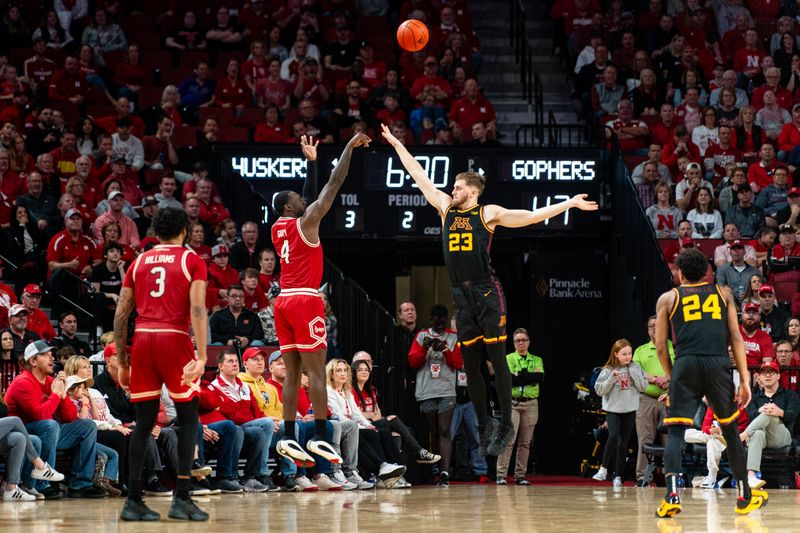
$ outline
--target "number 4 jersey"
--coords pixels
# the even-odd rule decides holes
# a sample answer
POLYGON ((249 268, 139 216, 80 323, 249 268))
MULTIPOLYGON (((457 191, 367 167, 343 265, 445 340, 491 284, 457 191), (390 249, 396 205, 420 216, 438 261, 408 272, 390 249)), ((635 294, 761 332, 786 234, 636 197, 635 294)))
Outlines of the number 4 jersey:
POLYGON ((491 266, 490 251, 493 232, 486 225, 483 218, 483 206, 477 205, 467 210, 460 211, 450 207, 445 214, 443 224, 443 247, 445 263, 448 269, 452 284, 460 284, 467 281, 473 282, 486 281, 493 277, 494 272, 491 266))
POLYGON ((193 251, 178 245, 158 245, 139 256, 128 270, 122 286, 131 288, 134 292, 137 313, 136 324, 137 329, 142 328, 188 333, 190 324, 190 287, 193 281, 208 281, 207 268, 204 260, 193 251))
POLYGON ((319 240, 315 243, 309 242, 303 234, 299 224, 299 218, 287 217, 281 217, 272 225, 272 241, 280 259, 281 271, 281 295, 293 293, 292 289, 311 289, 315 295, 321 283, 324 265, 322 245, 319 240))
POLYGON ((670 314, 676 355, 703 355, 714 356, 727 355, 729 342, 727 319, 727 303, 717 284, 703 283, 698 284, 682 285, 672 290, 676 292, 676 299, 670 314))

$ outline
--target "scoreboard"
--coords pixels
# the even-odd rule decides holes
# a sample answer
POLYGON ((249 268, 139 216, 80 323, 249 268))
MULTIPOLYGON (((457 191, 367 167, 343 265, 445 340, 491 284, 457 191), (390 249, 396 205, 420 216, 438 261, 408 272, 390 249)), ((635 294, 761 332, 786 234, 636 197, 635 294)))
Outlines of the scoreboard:
MULTIPOLYGON (((480 199, 481 204, 495 203, 510 209, 535 209, 560 202, 580 193, 586 193, 595 201, 601 195, 604 178, 600 150, 584 149, 486 148, 416 146, 409 149, 437 188, 449 194, 458 173, 466 171, 477 172, 487 177, 486 189, 480 199)), ((324 237, 349 238, 431 238, 441 234, 441 220, 434 208, 429 205, 391 147, 375 144, 354 151, 348 176, 328 215, 323 220, 320 231, 324 237)), ((271 208, 272 199, 279 191, 289 189, 301 192, 307 175, 307 163, 296 145, 219 145, 214 148, 220 180, 244 178, 261 197, 245 198, 241 201, 260 203, 261 223, 270 226, 277 216, 271 208)), ((525 235, 554 235, 568 230, 572 233, 591 235, 599 233, 598 212, 569 211, 539 224, 515 230, 525 235)), ((317 191, 321 190, 338 162, 342 147, 320 144, 317 151, 317 191)))

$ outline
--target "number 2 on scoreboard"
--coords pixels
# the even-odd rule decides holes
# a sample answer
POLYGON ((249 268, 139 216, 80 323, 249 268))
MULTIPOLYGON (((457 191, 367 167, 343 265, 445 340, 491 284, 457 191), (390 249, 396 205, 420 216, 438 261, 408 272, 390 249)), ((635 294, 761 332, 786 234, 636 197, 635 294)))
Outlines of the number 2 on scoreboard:
POLYGON ((280 255, 281 259, 287 264, 290 262, 289 259, 289 244, 288 240, 284 240, 281 246, 280 255))

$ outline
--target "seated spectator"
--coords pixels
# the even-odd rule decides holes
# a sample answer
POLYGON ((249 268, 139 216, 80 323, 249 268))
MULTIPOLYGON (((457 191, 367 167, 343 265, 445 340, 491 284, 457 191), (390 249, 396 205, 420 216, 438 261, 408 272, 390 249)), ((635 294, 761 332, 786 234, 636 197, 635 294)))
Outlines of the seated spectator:
MULTIPOLYGON (((313 101, 319 107, 325 106, 331 101, 332 90, 329 81, 325 79, 324 73, 318 61, 313 57, 307 57, 303 62, 302 67, 298 69, 298 74, 292 88, 293 97, 297 100, 308 99, 313 101)), ((360 97, 361 86, 359 81, 359 95, 360 97)))
POLYGON ((737 302, 741 301, 752 276, 759 273, 755 268, 745 262, 745 244, 740 240, 735 240, 728 244, 731 261, 717 266, 716 281, 719 286, 729 286, 737 302))
POLYGON ((239 282, 244 290, 244 307, 257 314, 268 306, 267 296, 259 285, 259 272, 254 268, 245 268, 239 275, 239 282))
POLYGON ((224 51, 236 51, 242 48, 241 44, 243 40, 242 29, 231 20, 229 8, 223 5, 217 9, 215 20, 205 35, 208 45, 208 49, 213 53, 224 51))
POLYGON ((486 123, 477 120, 472 127, 472 140, 462 144, 465 146, 482 147, 496 147, 501 146, 501 143, 495 139, 488 138, 489 131, 486 123))
POLYGON ((784 126, 792 121, 792 115, 785 109, 779 106, 774 93, 766 90, 763 94, 763 106, 757 111, 755 124, 761 128, 766 136, 771 140, 775 141, 779 136, 784 126))
MULTIPOLYGON (((406 118, 405 111, 399 108, 399 102, 397 96, 392 93, 387 93, 383 99, 383 108, 377 111, 376 115, 376 121, 388 125, 395 121, 405 122, 406 118)), ((426 100, 426 102, 430 102, 434 100, 430 95, 426 100)))
POLYGON ((787 197, 788 189, 787 185, 788 179, 788 171, 785 166, 781 165, 774 169, 772 176, 773 183, 764 188, 760 192, 754 204, 759 207, 764 211, 766 216, 774 219, 778 211, 789 205, 787 197))
POLYGON ((298 107, 300 119, 305 127, 305 134, 314 137, 324 144, 334 143, 334 137, 326 121, 319 117, 318 109, 312 100, 304 99, 299 102, 298 107))
POLYGON ((790 187, 787 191, 787 196, 786 198, 787 204, 775 213, 773 217, 778 226, 786 225, 797 226, 797 219, 800 214, 800 187, 790 187))
POLYGON ((761 300, 759 294, 760 287, 766 283, 764 277, 760 275, 753 275, 751 278, 741 302, 743 305, 747 303, 755 303, 761 306, 761 300))
POLYGON ((728 166, 742 162, 742 155, 740 151, 731 144, 732 128, 729 126, 719 126, 717 129, 717 142, 708 146, 705 153, 705 157, 706 169, 713 163, 713 167, 710 172, 706 172, 706 177, 716 184, 719 184, 722 179, 726 176, 728 166))
POLYGON ((234 346, 234 342, 239 342, 242 348, 249 346, 262 346, 264 335, 260 321, 255 313, 244 307, 244 288, 240 285, 234 285, 228 288, 228 306, 215 312, 209 319, 209 325, 211 336, 211 344, 220 345, 234 346))
MULTIPOLYGON (((422 75, 416 78, 413 83, 410 90, 411 97, 418 101, 424 100, 426 94, 431 94, 435 99, 438 106, 447 107, 451 100, 452 96, 452 88, 448 81, 438 75, 438 62, 435 56, 427 56, 424 61, 424 69, 422 75)), ((476 82, 470 101, 473 106, 478 96, 478 88, 476 82)), ((451 107, 451 120, 457 120, 454 108, 451 107)), ((488 109, 484 104, 484 108, 488 109)))
POLYGON ((768 226, 764 226, 758 233, 755 239, 750 241, 750 245, 755 249, 757 261, 755 265, 758 269, 762 266, 766 260, 768 250, 773 246, 777 233, 775 228, 768 226))
POLYGON ((215 201, 212 197, 212 187, 213 183, 207 177, 196 182, 196 189, 195 196, 200 202, 200 209, 199 218, 209 226, 214 227, 218 225, 224 219, 230 218, 230 214, 226 207, 221 202, 215 201))
POLYGON ((697 207, 688 213, 687 218, 692 224, 693 230, 692 239, 701 239, 706 238, 717 239, 722 237, 723 227, 723 221, 719 211, 715 210, 713 206, 713 194, 710 188, 704 187, 699 187, 697 197, 697 207))
POLYGON ((772 285, 764 284, 760 288, 758 293, 761 301, 761 329, 770 335, 772 341, 776 343, 786 336, 785 326, 790 316, 778 306, 776 300, 772 285))
POLYGON ((653 162, 656 164, 660 181, 666 184, 670 184, 672 181, 672 177, 669 168, 661 162, 662 154, 662 145, 652 142, 648 148, 647 159, 638 164, 631 172, 631 179, 636 186, 642 182, 645 165, 649 162, 653 162))
POLYGON ((284 124, 280 121, 278 108, 274 104, 270 103, 265 106, 265 121, 256 127, 254 133, 254 142, 259 143, 286 143, 290 142, 290 137, 287 129, 284 124))
POLYGON ((346 94, 338 96, 334 105, 332 118, 335 126, 339 129, 349 128, 353 122, 360 120, 368 122, 372 121, 367 104, 360 96, 361 90, 361 84, 356 80, 351 80, 347 83, 346 90, 346 94))
POLYGON ((238 234, 236 222, 229 218, 226 218, 218 224, 215 233, 217 243, 226 246, 229 250, 231 246, 242 241, 238 234))
POLYGON ((754 89, 752 95, 752 105, 758 112, 765 104, 764 98, 766 92, 772 92, 778 106, 785 110, 789 110, 792 106, 793 98, 791 92, 780 85, 781 73, 779 68, 771 67, 766 70, 765 75, 766 83, 754 89))
POLYGON ((750 104, 746 91, 736 86, 737 82, 737 74, 735 70, 728 70, 723 73, 722 82, 722 86, 712 91, 710 97, 709 104, 715 107, 719 106, 721 103, 721 94, 723 87, 734 91, 735 95, 735 107, 741 108, 750 104))
POLYGON ((154 195, 155 198, 158 203, 158 208, 161 209, 169 207, 181 209, 183 207, 179 200, 174 195, 177 185, 175 176, 170 174, 165 173, 160 179, 159 188, 159 192, 154 195))
POLYGON ((432 131, 434 126, 437 121, 442 121, 447 122, 446 111, 440 107, 435 105, 435 97, 431 94, 427 94, 420 107, 411 111, 409 121, 409 125, 415 135, 421 142, 432 135, 432 131))
POLYGON ((601 43, 595 47, 594 54, 594 61, 582 67, 577 76, 575 86, 576 93, 583 103, 585 109, 590 109, 590 97, 593 86, 603 80, 605 68, 610 65, 609 58, 609 50, 607 44, 601 43))
POLYGON ((76 138, 75 132, 69 128, 64 128, 60 134, 60 140, 61 146, 51 152, 55 167, 60 176, 61 180, 65 182, 76 173, 75 162, 81 154, 77 151, 75 146, 76 138))
POLYGON ((753 192, 750 185, 745 184, 738 186, 737 195, 738 203, 730 206, 726 213, 725 221, 726 225, 730 224, 737 226, 737 234, 747 239, 752 238, 759 231, 765 216, 763 209, 753 204, 753 192))
POLYGON ((620 150, 625 153, 629 153, 637 155, 644 155, 646 150, 645 145, 649 132, 647 124, 637 119, 633 118, 633 105, 629 99, 622 99, 617 105, 617 118, 606 122, 606 136, 610 138, 612 129, 616 134, 619 144, 620 150))
POLYGON ((234 59, 229 60, 225 71, 227 75, 220 79, 217 83, 212 103, 216 106, 233 109, 237 115, 241 114, 243 109, 252 105, 252 95, 247 85, 240 76, 239 62, 234 59))
POLYGON ((270 248, 263 248, 259 253, 259 285, 264 292, 268 293, 270 288, 274 286, 280 286, 280 273, 277 267, 277 257, 274 250, 270 248))
POLYGON ((689 88, 696 88, 698 91, 698 98, 697 102, 699 106, 704 107, 708 106, 708 96, 706 91, 702 84, 702 81, 697 70, 689 68, 683 71, 679 85, 674 90, 673 105, 677 108, 686 101, 687 92, 689 88))
MULTIPOLYGON (((3 228, 0 234, 0 243, 11 256, 16 258, 23 267, 32 266, 31 271, 22 270, 20 281, 24 283, 44 279, 46 272, 42 259, 47 246, 45 235, 29 215, 26 206, 16 205, 11 212, 8 228, 3 228)), ((2 301, 3 291, 0 291, 0 301, 2 301)), ((13 269, 7 269, 8 274, 13 269)))
POLYGON ((104 54, 112 51, 125 50, 127 46, 127 40, 123 31, 120 26, 108 20, 108 15, 104 9, 97 9, 94 14, 94 22, 84 30, 81 41, 84 44, 88 44, 93 48, 98 65, 102 67, 106 65, 104 54))
POLYGON ((16 200, 17 205, 24 206, 27 210, 30 219, 35 222, 40 231, 52 231, 60 225, 61 220, 57 210, 56 201, 53 197, 45 193, 43 179, 40 173, 33 172, 28 175, 26 180, 27 188, 27 193, 19 196, 16 200))
POLYGON ((102 331, 109 331, 113 329, 113 317, 118 301, 127 264, 122 259, 123 247, 119 242, 110 241, 105 243, 102 249, 103 261, 94 267, 89 278, 96 292, 93 299, 94 312, 97 319, 98 334, 102 331))
MULTIPOLYGON (((280 110, 285 110, 291 105, 292 86, 289 82, 281 77, 281 66, 280 61, 273 57, 267 60, 267 66, 266 75, 259 79, 255 84, 255 88, 253 94, 258 105, 262 107, 269 105, 274 105, 280 110)), ((307 79, 304 77, 304 85, 307 79)))
POLYGON ((182 104, 193 110, 199 107, 207 107, 212 101, 215 89, 215 84, 213 80, 209 79, 209 68, 207 63, 203 62, 199 62, 194 70, 194 75, 182 81, 178 88, 182 104))
POLYGON ((678 122, 675 121, 674 108, 671 103, 662 103, 659 108, 659 121, 650 127, 650 136, 653 143, 657 143, 664 147, 674 140, 674 132, 678 122))
POLYGON ((73 301, 77 301, 81 285, 77 276, 87 276, 91 273, 92 265, 99 263, 97 256, 95 242, 83 233, 82 225, 83 221, 80 212, 75 209, 70 209, 65 216, 65 229, 53 236, 48 245, 47 256, 49 275, 49 287, 57 294, 61 294, 69 298, 73 301), (71 276, 64 272, 70 272, 71 276))
POLYGON ((42 294, 41 287, 37 284, 32 283, 25 286, 21 295, 21 303, 28 312, 28 320, 27 329, 35 333, 41 338, 49 342, 55 337, 56 333, 50 321, 49 317, 39 306, 41 302, 42 294))
POLYGON ((50 344, 56 351, 66 346, 72 347, 78 355, 89 357, 92 353, 89 345, 78 337, 77 333, 78 327, 78 320, 75 312, 65 311, 59 317, 59 328, 60 334, 51 340, 50 344))
POLYGON ((679 124, 683 124, 686 128, 688 133, 691 135, 696 127, 701 126, 701 106, 699 102, 700 93, 697 87, 691 87, 687 89, 685 101, 675 108, 675 117, 679 124))
POLYGON ((192 196, 184 202, 184 208, 189 218, 189 227, 192 228, 197 225, 201 226, 203 230, 203 244, 207 246, 213 244, 213 230, 199 219, 198 217, 200 209, 200 201, 192 195, 192 196))
POLYGON ((683 217, 683 213, 671 202, 671 192, 669 186, 661 182, 657 182, 655 186, 655 195, 656 202, 646 209, 646 214, 656 234, 656 238, 673 238, 677 237, 677 226, 683 217))
POLYGON ((62 27, 57 14, 54 10, 48 10, 43 17, 42 24, 32 33, 32 39, 42 39, 46 44, 47 48, 58 50, 67 48, 74 49, 72 35, 62 27))
POLYGON ((332 71, 349 72, 355 60, 359 54, 359 43, 355 42, 351 40, 351 32, 345 27, 336 28, 336 38, 334 42, 330 43, 324 57, 324 64, 326 69, 332 71))
MULTIPOLYGON (((93 484, 92 479, 95 465, 97 428, 91 420, 79 419, 76 407, 66 396, 66 378, 62 375, 52 378, 53 366, 52 348, 43 341, 38 341, 25 348, 24 371, 14 379, 5 394, 9 415, 20 417, 30 434, 38 436, 41 441, 42 456, 48 464, 55 464, 57 450, 73 450, 72 475, 69 484, 68 496, 80 498, 98 498, 106 496, 106 492, 93 484)), ((33 483, 33 488, 46 497, 53 497, 60 491, 45 481, 40 480, 33 483)))
POLYGON ((706 150, 712 145, 719 143, 716 113, 714 109, 709 107, 704 110, 702 114, 703 119, 703 123, 694 128, 691 133, 692 143, 697 147, 701 157, 706 156, 706 150))
POLYGON ((208 269, 209 278, 208 285, 209 298, 207 298, 207 307, 211 309, 217 310, 227 304, 227 290, 230 286, 239 284, 239 273, 228 264, 229 257, 228 252, 228 248, 224 245, 216 245, 211 249, 212 262, 208 269))
POLYGON ((113 151, 116 157, 123 157, 127 165, 130 166, 133 172, 138 172, 144 165, 144 148, 141 140, 136 136, 131 133, 132 123, 129 118, 124 117, 117 120, 116 132, 112 136, 112 141, 113 151))
MULTIPOLYGON (((100 196, 102 199, 95 208, 95 215, 99 216, 110 211, 110 204, 107 198, 113 192, 122 192, 122 181, 116 177, 121 175, 126 181, 126 185, 132 185, 127 179, 127 167, 124 163, 123 159, 119 158, 111 167, 116 169, 114 174, 106 180, 103 187, 104 191, 104 196, 100 196), (123 174, 117 174, 117 171, 121 171, 123 174)), ((126 199, 123 200, 123 214, 133 219, 138 216, 132 204, 126 199)))
POLYGON ((134 136, 140 139, 145 135, 145 123, 141 118, 133 114, 131 101, 126 97, 119 97, 114 104, 115 114, 108 116, 99 118, 95 121, 96 125, 110 134, 118 133, 119 121, 123 119, 129 119, 130 133, 134 136))
POLYGON ((35 341, 39 340, 39 336, 34 332, 27 328, 29 314, 26 308, 21 304, 14 304, 7 310, 7 318, 9 326, 7 330, 12 335, 13 345, 11 352, 11 360, 18 361, 22 356, 27 346, 35 341))
POLYGON ((753 488, 761 488, 767 481, 756 478, 756 472, 760 471, 763 448, 781 448, 792 443, 792 433, 800 408, 800 401, 794 392, 783 388, 780 383, 780 368, 777 362, 772 361, 760 364, 757 379, 760 387, 753 391, 753 398, 746 408, 750 423, 740 436, 747 445, 748 484, 753 488))
POLYGON ((744 343, 747 359, 747 367, 757 367, 766 361, 772 361, 774 358, 774 350, 771 338, 769 334, 760 328, 761 321, 760 308, 758 304, 751 302, 744 304, 742 311, 742 316, 741 323, 739 327, 744 343))
POLYGON ((116 222, 119 226, 121 231, 119 242, 124 245, 128 245, 135 250, 139 248, 140 237, 135 222, 129 217, 123 213, 124 201, 125 197, 123 193, 118 191, 113 191, 108 195, 109 211, 99 216, 96 220, 93 226, 94 237, 97 243, 101 244, 105 241, 102 232, 103 226, 110 222, 116 222))
POLYGON ((636 185, 637 195, 642 206, 642 208, 646 210, 657 201, 656 194, 656 189, 658 185, 663 183, 659 178, 658 172, 656 164, 651 161, 646 161, 644 167, 644 177, 642 182, 636 185))
MULTIPOLYGON (((741 235, 736 224, 726 222, 723 231, 723 238, 725 243, 716 247, 713 258, 715 267, 719 267, 732 261, 732 257, 730 253, 730 244, 741 239, 741 235)), ((757 262, 755 249, 749 244, 744 244, 745 253, 744 258, 745 262, 755 267, 757 262)))
MULTIPOLYGON (((248 60, 244 62, 241 69, 244 80, 250 90, 251 94, 255 95, 256 84, 262 79, 266 78, 268 66, 266 48, 264 42, 260 40, 255 40, 251 42, 249 47, 250 53, 248 60)), ((280 66, 280 60, 277 65, 280 66)))
POLYGON ((142 213, 135 221, 139 234, 146 236, 152 224, 153 218, 158 208, 158 202, 154 196, 148 195, 143 198, 142 203, 139 207, 142 213))
POLYGON ((118 88, 117 97, 125 97, 137 101, 142 87, 148 84, 148 73, 145 67, 141 63, 141 56, 139 46, 131 42, 128 46, 124 61, 117 63, 114 70, 114 83, 118 88))
POLYGON ((241 225, 242 234, 242 238, 241 242, 237 243, 230 248, 230 260, 231 264, 236 270, 241 271, 247 268, 259 268, 259 252, 264 248, 259 242, 259 237, 258 226, 255 222, 247 221, 241 225))
POLYGON ((795 234, 795 227, 787 224, 779 227, 779 243, 771 248, 768 252, 766 262, 770 271, 774 273, 784 273, 796 270, 800 270, 800 243, 797 242, 795 234))
POLYGON ((187 239, 186 247, 194 252, 204 260, 207 264, 211 264, 211 247, 204 243, 208 241, 205 236, 205 228, 206 226, 200 223, 190 223, 188 241, 187 239))
POLYGON ((370 355, 365 352, 359 352, 362 357, 369 356, 369 361, 362 359, 353 361, 352 370, 354 377, 352 391, 354 397, 364 417, 380 430, 385 430, 400 435, 403 450, 407 452, 420 464, 434 464, 440 460, 441 456, 432 453, 420 445, 409 429, 397 415, 389 415, 384 417, 379 406, 377 389, 371 381, 372 368, 370 355))
POLYGON ((612 65, 608 65, 604 70, 602 81, 593 85, 591 89, 591 106, 595 119, 597 119, 606 114, 614 114, 620 101, 627 98, 627 93, 625 87, 617 83, 617 68, 612 65))
POLYGON ((275 300, 280 293, 280 287, 276 285, 269 288, 266 293, 268 302, 268 306, 258 311, 258 316, 261 321, 263 332, 264 330, 264 343, 268 345, 278 345, 279 343, 275 326, 274 309, 275 300))
MULTIPOLYGON (((780 386, 788 390, 796 392, 800 386, 800 372, 796 369, 786 367, 800 367, 800 359, 793 353, 791 341, 783 339, 778 341, 775 345, 776 362, 779 364, 781 370, 780 375, 780 386)), ((795 324, 794 328, 800 328, 800 320, 796 319, 789 319, 795 324)))
MULTIPOLYGON (((96 205, 96 199, 99 194, 99 185, 92 182, 89 186, 90 190, 87 190, 86 182, 76 174, 67 183, 65 194, 71 195, 75 202, 75 206, 81 213, 88 225, 93 223, 96 217, 93 207, 96 205)), ((84 156, 80 156, 79 161, 84 161, 91 166, 90 160, 84 156)))
POLYGON ((207 48, 207 42, 205 36, 205 32, 198 27, 195 13, 192 11, 187 11, 184 15, 180 24, 175 27, 171 34, 166 37, 165 41, 165 45, 169 48, 177 50, 202 50, 207 48))
MULTIPOLYGON (((682 157, 686 157, 689 161, 700 162, 700 155, 696 146, 690 142, 688 130, 683 124, 678 124, 674 129, 674 135, 670 142, 665 145, 662 151, 662 157, 661 162, 668 167, 673 177, 679 174, 678 160, 682 157)), ((673 179, 673 184, 679 180, 673 179)))
POLYGON ((695 162, 690 162, 686 168, 686 178, 678 184, 675 191, 676 197, 676 205, 683 211, 689 211, 693 209, 697 206, 697 197, 701 188, 706 188, 713 191, 713 184, 702 179, 702 171, 699 163, 695 162))
MULTIPOLYGON (((389 93, 395 94, 399 103, 399 108, 405 110, 413 108, 412 100, 409 91, 400 82, 398 71, 394 68, 389 68, 386 72, 383 80, 383 84, 374 89, 371 94, 371 106, 374 111, 383 103, 383 97, 389 93)), ((435 98, 431 93, 431 97, 435 104, 435 98)), ((425 105, 424 99, 422 104, 425 105)))
MULTIPOLYGON (((692 428, 686 430, 684 438, 687 443, 703 444, 706 449, 706 462, 708 469, 708 475, 702 480, 700 487, 706 489, 713 489, 717 488, 717 478, 719 471, 719 466, 722 452, 727 448, 727 443, 722 436, 719 424, 715 424, 714 414, 710 406, 705 409, 707 410, 700 430, 692 428)), ((744 430, 749 422, 746 412, 740 408, 738 414, 737 423, 740 431, 744 430)))
POLYGON ((792 117, 791 121, 784 124, 777 139, 777 144, 779 152, 779 159, 795 166, 800 164, 800 150, 796 147, 800 146, 800 104, 795 104, 792 108, 792 117))
MULTIPOLYGON (((205 162, 201 161, 197 161, 193 164, 191 176, 183 182, 182 192, 184 200, 185 200, 193 196, 196 191, 196 187, 199 182, 204 179, 208 179, 209 173, 205 162)), ((212 188, 211 193, 213 201, 216 202, 222 203, 222 199, 215 184, 212 181, 212 188)))

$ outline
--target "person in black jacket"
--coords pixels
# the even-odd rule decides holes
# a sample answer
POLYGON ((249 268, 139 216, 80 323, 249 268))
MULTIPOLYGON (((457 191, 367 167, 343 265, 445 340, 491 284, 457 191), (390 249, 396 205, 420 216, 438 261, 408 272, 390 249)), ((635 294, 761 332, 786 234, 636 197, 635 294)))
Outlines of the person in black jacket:
POLYGON ((0 232, 0 248, 3 254, 23 268, 22 283, 38 282, 46 278, 46 270, 45 255, 47 244, 44 233, 30 216, 27 208, 23 205, 14 205, 9 226, 0 232))
POLYGON ((751 401, 747 406, 746 410, 750 423, 740 436, 742 441, 747 444, 747 459, 748 481, 751 488, 760 488, 765 484, 765 480, 756 478, 755 473, 760 470, 763 448, 781 448, 792 443, 792 435, 800 409, 800 401, 794 391, 788 390, 780 386, 780 368, 777 362, 769 361, 761 364, 756 378, 761 387, 754 390, 751 401))
POLYGON ((230 247, 229 254, 231 266, 240 272, 247 268, 251 268, 260 269, 259 260, 259 253, 264 247, 259 241, 259 233, 258 226, 255 222, 247 221, 241 225, 242 236, 242 240, 230 247))
POLYGON ((228 291, 228 306, 214 313, 209 320, 209 325, 211 332, 211 343, 215 345, 225 345, 234 346, 235 341, 241 342, 241 349, 250 346, 263 346, 264 335, 261 322, 257 315, 244 307, 244 288, 240 285, 232 285, 228 291))
POLYGON ((50 343, 57 351, 66 346, 70 346, 75 350, 76 354, 88 357, 93 354, 89 344, 77 337, 78 322, 76 313, 68 311, 62 313, 59 317, 59 327, 61 334, 53 338, 50 343))

